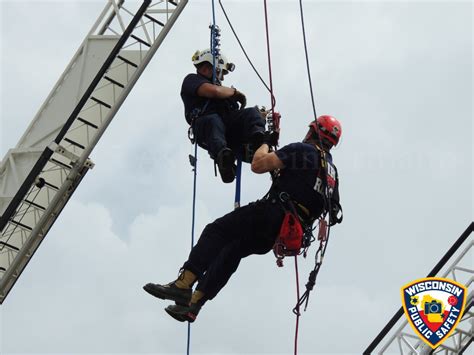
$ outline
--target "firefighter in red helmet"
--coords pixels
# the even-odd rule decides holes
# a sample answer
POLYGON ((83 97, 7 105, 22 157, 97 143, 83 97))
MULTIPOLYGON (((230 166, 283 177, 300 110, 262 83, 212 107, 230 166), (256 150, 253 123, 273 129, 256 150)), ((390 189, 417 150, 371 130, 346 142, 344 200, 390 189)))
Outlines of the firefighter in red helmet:
MULTIPOLYGON (((270 144, 265 142, 255 151, 251 166, 253 172, 259 174, 272 172, 275 177, 270 190, 263 198, 233 211, 207 225, 182 267, 178 279, 167 284, 150 283, 144 286, 145 291, 158 298, 171 300, 176 302, 165 309, 168 314, 179 321, 193 322, 206 301, 213 299, 226 284, 239 265, 242 259, 253 254, 265 254, 276 247, 282 237, 282 231, 292 230, 299 234, 301 230, 309 231, 311 237, 312 224, 322 215, 329 214, 329 224, 333 225, 342 221, 340 214, 338 173, 329 150, 339 143, 342 131, 339 121, 333 117, 324 115, 309 124, 310 128, 303 141, 287 145, 275 152, 270 151, 270 144), (300 228, 289 228, 295 223, 300 223, 300 228), (290 210, 294 219, 286 218, 290 210), (193 289, 195 282, 197 286, 193 289)), ((304 247, 301 243, 297 252, 304 247)))

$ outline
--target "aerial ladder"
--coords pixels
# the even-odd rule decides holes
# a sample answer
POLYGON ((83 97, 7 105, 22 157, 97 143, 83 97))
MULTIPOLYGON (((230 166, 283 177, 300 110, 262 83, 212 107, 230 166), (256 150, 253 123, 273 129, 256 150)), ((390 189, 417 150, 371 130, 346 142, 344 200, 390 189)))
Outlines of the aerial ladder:
POLYGON ((474 267, 473 263, 474 257, 474 242, 472 235, 474 223, 471 223, 468 227, 430 272, 427 277, 438 276, 460 282, 466 286, 468 292, 465 310, 460 321, 454 331, 447 340, 434 349, 433 349, 421 340, 414 332, 403 313, 402 307, 398 310, 364 352, 363 355, 376 354, 425 355, 431 354, 454 355, 468 354, 468 349, 472 345, 474 334, 474 293, 473 289, 474 273, 474 267))
POLYGON ((90 158, 91 153, 189 0, 165 0, 152 2, 147 0, 129 3, 122 0, 108 0, 105 7, 15 148, 9 150, 1 162, 0 169, 0 302, 1 305, 66 204, 86 174, 94 165, 90 158))

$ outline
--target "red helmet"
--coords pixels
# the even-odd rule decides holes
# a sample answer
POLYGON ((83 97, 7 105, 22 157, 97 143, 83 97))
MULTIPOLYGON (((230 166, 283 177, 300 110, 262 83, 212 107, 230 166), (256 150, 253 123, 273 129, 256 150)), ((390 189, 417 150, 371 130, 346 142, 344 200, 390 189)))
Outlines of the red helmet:
POLYGON ((335 117, 328 115, 322 115, 317 118, 317 120, 310 123, 309 128, 310 126, 310 131, 305 139, 308 139, 312 133, 319 133, 322 139, 327 139, 333 146, 337 145, 342 134, 342 128, 340 123, 335 117))

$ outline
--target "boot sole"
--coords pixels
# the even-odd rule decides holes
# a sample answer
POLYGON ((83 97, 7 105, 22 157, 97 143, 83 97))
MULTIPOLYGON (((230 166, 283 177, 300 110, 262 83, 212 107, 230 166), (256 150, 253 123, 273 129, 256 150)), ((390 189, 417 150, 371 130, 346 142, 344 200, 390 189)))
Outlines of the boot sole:
POLYGON ((185 298, 181 297, 177 296, 177 297, 164 293, 160 290, 156 288, 153 284, 148 284, 142 287, 148 293, 155 297, 159 298, 163 300, 170 300, 174 301, 179 305, 186 306, 190 303, 191 296, 185 298))
POLYGON ((189 321, 187 322, 193 323, 195 320, 197 316, 193 314, 190 312, 186 313, 186 314, 174 312, 171 307, 173 306, 169 306, 165 308, 165 310, 168 314, 169 315, 176 320, 181 321, 179 322, 184 322, 189 321))
POLYGON ((221 160, 221 164, 218 164, 219 170, 219 172, 221 176, 222 181, 225 183, 230 183, 234 181, 235 177, 235 171, 234 162, 235 158, 234 154, 230 151, 224 155, 221 160))

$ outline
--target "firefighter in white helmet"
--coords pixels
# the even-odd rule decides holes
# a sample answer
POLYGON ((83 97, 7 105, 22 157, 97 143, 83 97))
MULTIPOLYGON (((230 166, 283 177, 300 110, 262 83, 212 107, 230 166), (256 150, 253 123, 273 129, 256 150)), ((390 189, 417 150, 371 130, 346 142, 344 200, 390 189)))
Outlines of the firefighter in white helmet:
POLYGON ((235 154, 242 149, 243 144, 258 142, 262 138, 265 127, 265 122, 256 108, 246 108, 246 96, 236 88, 224 86, 221 83, 227 74, 235 69, 235 65, 229 62, 222 53, 214 59, 210 49, 201 51, 196 51, 192 57, 192 61, 196 69, 196 73, 188 74, 184 79, 181 90, 181 97, 184 103, 186 120, 192 127, 194 137, 200 147, 207 150, 212 159, 216 162, 223 182, 230 183, 235 179, 235 154), (216 68, 214 79, 214 64, 216 68))

